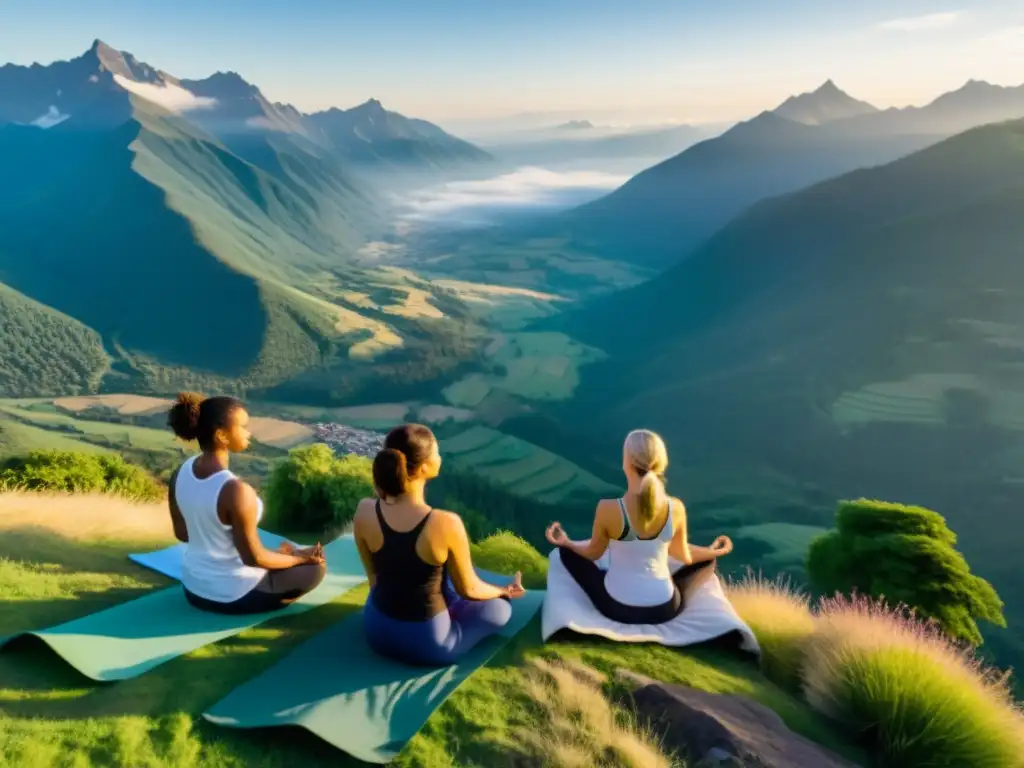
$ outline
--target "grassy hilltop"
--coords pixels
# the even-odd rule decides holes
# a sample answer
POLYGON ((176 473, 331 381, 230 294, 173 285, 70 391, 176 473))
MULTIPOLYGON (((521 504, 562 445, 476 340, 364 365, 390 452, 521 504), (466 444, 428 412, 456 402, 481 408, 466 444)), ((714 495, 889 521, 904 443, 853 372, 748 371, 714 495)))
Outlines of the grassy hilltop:
MULTIPOLYGON (((864 766, 1020 766, 1024 721, 1005 693, 1005 685, 936 633, 887 609, 861 601, 833 600, 811 610, 806 599, 784 587, 754 579, 729 586, 730 599, 758 636, 763 650, 762 665, 713 648, 670 649, 644 645, 619 645, 567 635, 539 644, 539 617, 487 666, 477 672, 438 710, 395 762, 407 766, 594 765, 634 767, 696 765, 662 746, 661 735, 630 715, 617 672, 627 670, 666 682, 752 698, 777 712, 788 727, 864 766)), ((143 765, 148 766, 220 766, 346 765, 352 762, 305 732, 221 730, 199 718, 199 713, 314 634, 359 608, 367 593, 362 586, 305 615, 269 622, 165 664, 139 678, 107 686, 86 682, 38 643, 25 642, 0 654, 0 757, 11 766, 143 765)), ((0 493, 0 634, 53 625, 167 585, 166 578, 130 563, 126 554, 172 543, 165 502, 130 501, 116 494, 133 492, 122 484, 100 494, 0 493)), ((539 552, 511 533, 497 533, 473 545, 477 564, 498 571, 522 570, 527 587, 543 589, 547 562, 539 552)), ((301 520, 282 521, 271 508, 268 521, 294 528, 301 520)))

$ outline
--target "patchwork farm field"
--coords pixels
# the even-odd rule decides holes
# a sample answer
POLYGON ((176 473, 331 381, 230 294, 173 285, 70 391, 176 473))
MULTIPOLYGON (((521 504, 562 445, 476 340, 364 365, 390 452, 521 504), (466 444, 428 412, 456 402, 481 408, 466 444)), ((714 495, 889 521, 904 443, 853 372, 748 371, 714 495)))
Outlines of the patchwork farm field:
POLYGON ((455 407, 476 408, 493 392, 501 392, 531 401, 560 401, 570 399, 580 382, 580 367, 602 360, 606 356, 600 350, 580 343, 563 334, 555 332, 520 332, 494 335, 484 350, 488 373, 473 373, 447 387, 442 394, 455 407))
MULTIPOLYGON (((316 441, 312 423, 335 423, 381 433, 406 420, 438 425, 442 453, 452 466, 475 473, 522 496, 556 504, 579 494, 595 500, 602 494, 617 492, 614 487, 562 457, 529 442, 476 423, 473 411, 442 405, 399 402, 336 408, 322 408, 256 403, 250 404, 254 414, 250 422, 259 458, 248 470, 250 476, 260 478, 271 460, 285 450, 316 441)), ((0 400, 0 456, 49 449, 141 454, 149 457, 149 464, 164 471, 189 451, 163 425, 163 416, 172 401, 148 397, 114 394, 75 398, 0 400)))

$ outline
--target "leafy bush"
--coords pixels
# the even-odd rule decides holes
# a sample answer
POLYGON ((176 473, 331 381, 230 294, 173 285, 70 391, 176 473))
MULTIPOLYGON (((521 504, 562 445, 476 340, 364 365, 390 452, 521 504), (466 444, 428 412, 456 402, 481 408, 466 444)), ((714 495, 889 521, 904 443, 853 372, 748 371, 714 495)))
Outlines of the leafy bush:
POLYGON ((789 583, 781 579, 769 581, 749 573, 742 580, 727 584, 727 595, 735 610, 753 631, 761 648, 761 666, 766 676, 789 691, 799 691, 806 646, 816 627, 807 596, 794 590, 789 583))
POLYGON ((163 486, 151 475, 142 468, 129 463, 119 455, 96 454, 66 451, 48 450, 10 458, 0 464, 0 490, 45 491, 82 493, 87 492, 100 492, 118 495, 132 500, 151 501, 163 498, 165 494, 163 486))
POLYGON ((1006 626, 1002 602, 990 583, 972 573, 962 555, 954 547, 957 539, 940 514, 924 508, 866 500, 841 503, 836 516, 838 529, 814 540, 808 554, 808 573, 813 587, 824 594, 857 593, 910 606, 920 615, 931 618, 950 636, 977 646, 983 642, 975 619, 982 619, 1002 627, 1006 626))
POLYGON ((498 532, 477 543, 472 545, 471 552, 474 566, 497 573, 510 575, 521 570, 523 585, 529 589, 543 589, 546 585, 548 560, 532 546, 521 538, 510 532, 498 532))
POLYGON ((803 675, 805 696, 812 706, 863 737, 880 767, 922 765, 941 767, 1005 768, 1024 764, 1024 721, 1009 695, 1005 681, 982 668, 973 656, 953 644, 933 623, 925 623, 862 596, 856 599, 836 598, 824 602, 815 621, 815 631, 807 644, 803 675))
POLYGON ((352 521, 359 500, 374 494, 370 459, 352 455, 337 457, 326 444, 315 444, 292 449, 287 458, 272 468, 263 490, 267 508, 265 526, 293 533, 321 533, 330 528, 343 527, 352 521))

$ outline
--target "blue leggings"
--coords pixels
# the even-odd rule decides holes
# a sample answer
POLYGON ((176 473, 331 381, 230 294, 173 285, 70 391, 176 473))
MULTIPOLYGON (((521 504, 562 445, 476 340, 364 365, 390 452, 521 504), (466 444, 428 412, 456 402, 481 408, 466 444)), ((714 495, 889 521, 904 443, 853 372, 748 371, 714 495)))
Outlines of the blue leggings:
POLYGON ((513 614, 510 601, 504 598, 477 601, 460 598, 445 578, 443 592, 448 609, 426 620, 413 622, 394 619, 384 615, 374 607, 372 591, 364 607, 364 624, 368 644, 377 653, 411 665, 442 666, 454 663, 482 640, 496 633, 507 624, 513 614))

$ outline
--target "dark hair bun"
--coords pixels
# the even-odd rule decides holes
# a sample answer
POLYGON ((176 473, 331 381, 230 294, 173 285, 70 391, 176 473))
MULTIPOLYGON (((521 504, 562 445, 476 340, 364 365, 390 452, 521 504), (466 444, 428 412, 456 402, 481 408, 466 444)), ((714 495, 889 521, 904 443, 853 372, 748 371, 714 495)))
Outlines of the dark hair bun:
POLYGON ((168 415, 168 424, 177 437, 186 441, 192 441, 198 438, 198 428, 200 416, 200 409, 205 397, 193 392, 182 392, 178 396, 168 415))

